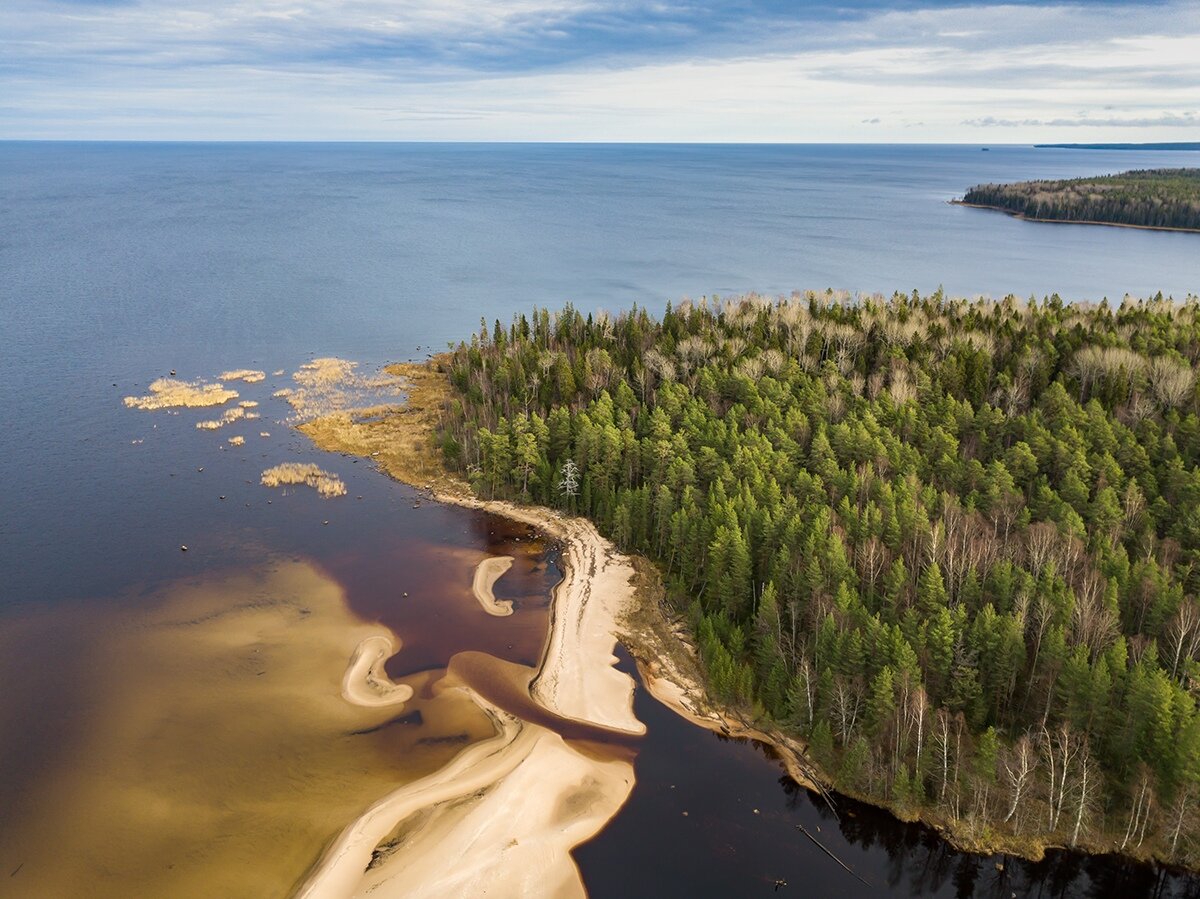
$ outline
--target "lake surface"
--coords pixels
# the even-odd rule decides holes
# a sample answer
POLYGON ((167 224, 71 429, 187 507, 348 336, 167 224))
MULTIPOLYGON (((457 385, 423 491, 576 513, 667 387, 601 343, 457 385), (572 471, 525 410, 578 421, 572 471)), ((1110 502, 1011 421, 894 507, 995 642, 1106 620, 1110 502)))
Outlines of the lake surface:
MULTIPOLYGON (((241 389, 264 405, 242 448, 192 426, 204 409, 173 417, 124 409, 121 400, 174 368, 182 378, 210 377, 239 366, 290 372, 312 356, 340 355, 372 365, 436 352, 492 319, 572 301, 587 311, 644 305, 655 311, 682 297, 832 287, 866 292, 944 288, 953 295, 1058 294, 1069 299, 1200 292, 1200 236, 1120 229, 1036 224, 946 203, 974 183, 1198 163, 1196 154, 960 147, 136 144, 0 143, 0 484, 0 624, 75 603, 125 608, 164 585, 273 554, 310 558, 345 588, 353 611, 415 636, 389 668, 395 677, 434 666, 459 649, 480 649, 525 665, 537 658, 547 590, 556 576, 553 548, 486 516, 424 503, 358 461, 319 453, 281 421, 288 412, 269 395, 287 376, 241 389), (522 563, 497 584, 524 613, 465 628, 448 591, 468 592, 469 580, 447 582, 448 552, 460 568, 488 553, 516 555, 522 563), (305 490, 283 497, 257 485, 260 470, 281 461, 318 461, 346 479, 349 496, 328 502, 305 490)), ((1110 895, 1107 877, 1147 878, 1148 869, 1073 861, 996 876, 995 865, 946 852, 929 834, 863 810, 837 824, 801 793, 781 787, 778 766, 749 745, 718 741, 640 696, 637 714, 651 726, 638 751, 638 785, 626 810, 577 856, 595 896, 736 894, 771 890, 777 876, 804 888, 872 895, 1003 895, 1036 887, 1047 895, 1110 895), (871 884, 869 891, 835 866, 796 829, 796 822, 840 836, 830 845, 871 884)), ((49 727, 32 727, 28 712, 1 720, 0 740, 29 773, 48 744, 69 735, 69 715, 49 727)), ((1195 895, 1194 882, 1171 881, 1175 895, 1195 895)), ((0 795, 23 788, 8 773, 0 795)))

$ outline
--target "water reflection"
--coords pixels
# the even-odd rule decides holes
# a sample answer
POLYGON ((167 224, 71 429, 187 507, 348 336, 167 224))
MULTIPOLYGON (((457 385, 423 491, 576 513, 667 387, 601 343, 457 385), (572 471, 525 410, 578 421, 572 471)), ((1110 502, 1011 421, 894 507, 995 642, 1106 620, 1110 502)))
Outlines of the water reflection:
MULTIPOLYGON (((1114 857, 1052 851, 1038 864, 1004 855, 982 856, 956 851, 928 826, 901 822, 885 812, 847 797, 833 796, 836 812, 824 799, 795 784, 764 744, 726 738, 692 726, 639 689, 635 699, 636 714, 648 727, 635 761, 637 782, 629 802, 603 833, 574 852, 593 899, 621 896, 713 897, 766 895, 939 897, 1003 899, 1020 896, 1099 899, 1108 897, 1193 899, 1200 896, 1200 878, 1114 857), (805 831, 849 869, 851 874, 806 836, 805 831)), ((633 671, 630 657, 621 649, 622 670, 633 671)))

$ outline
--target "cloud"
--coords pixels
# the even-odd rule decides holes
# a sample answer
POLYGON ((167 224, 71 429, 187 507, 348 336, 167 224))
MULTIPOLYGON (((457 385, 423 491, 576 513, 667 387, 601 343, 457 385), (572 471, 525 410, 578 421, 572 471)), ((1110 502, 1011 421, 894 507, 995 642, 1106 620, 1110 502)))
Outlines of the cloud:
POLYGON ((643 0, 143 0, 136 2, 11 0, 0 6, 0 137, 594 140, 971 140, 984 128, 997 128, 1016 140, 1052 140, 1054 129, 1105 128, 1121 139, 1156 139, 1155 129, 1179 135, 1200 108, 1200 7, 1191 2, 1141 3, 1001 4, 956 0, 845 0, 837 5, 780 0, 672 3, 643 0))
POLYGON ((1194 112, 1168 113, 1155 116, 1118 118, 1093 118, 1085 115, 1073 118, 1037 119, 1004 119, 987 116, 981 118, 964 120, 961 124, 971 127, 999 127, 1003 128, 1026 127, 1051 128, 1062 127, 1151 128, 1166 127, 1200 127, 1200 121, 1194 112))

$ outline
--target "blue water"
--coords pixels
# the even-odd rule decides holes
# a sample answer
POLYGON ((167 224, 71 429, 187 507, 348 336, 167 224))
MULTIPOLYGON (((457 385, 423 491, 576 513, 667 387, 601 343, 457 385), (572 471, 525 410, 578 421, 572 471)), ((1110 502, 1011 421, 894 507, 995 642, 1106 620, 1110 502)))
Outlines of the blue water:
MULTIPOLYGON (((135 587, 237 560, 261 547, 320 542, 332 551, 355 546, 382 522, 398 535, 429 528, 406 491, 351 460, 334 460, 356 499, 330 503, 305 493, 271 505, 256 479, 263 466, 316 455, 305 439, 272 419, 285 413, 267 398, 287 377, 273 378, 243 394, 261 399, 271 438, 218 452, 225 434, 195 431, 196 410, 177 418, 127 411, 120 400, 171 370, 191 379, 242 366, 290 372, 313 355, 339 355, 373 364, 424 356, 470 334, 480 322, 570 301, 588 311, 644 305, 656 310, 679 298, 829 287, 865 292, 945 288, 950 295, 1059 295, 1071 299, 1200 292, 1200 235, 1030 223, 946 202, 976 183, 1200 163, 1200 154, 927 146, 743 146, 143 144, 0 143, 0 617, 75 597, 118 602, 135 587)), ((835 889, 856 888, 795 837, 796 802, 778 789, 778 769, 748 748, 721 744, 669 717, 653 729, 641 751, 639 785, 625 815, 580 855, 597 895, 634 895, 648 870, 619 864, 650 836, 687 849, 689 831, 664 832, 662 821, 679 818, 667 781, 682 751, 699 778, 728 779, 729 791, 688 790, 708 822, 741 821, 712 835, 711 850, 659 871, 663 896, 683 873, 718 896, 745 882, 764 894, 780 873, 835 889), (752 828, 735 816, 751 795, 770 814, 752 828)), ((843 834, 877 893, 1007 895, 1008 880, 957 888, 883 874, 929 863, 930 836, 883 822, 881 832, 843 834)), ((1103 875, 1127 870, 1103 863, 1096 877, 1078 873, 1068 858, 1062 893, 1103 895, 1103 875)), ((939 849, 938 864, 985 865, 939 849)), ((819 809, 802 813, 816 827, 819 809)))
POLYGON ((681 297, 833 287, 865 292, 944 288, 953 294, 1058 294, 1071 299, 1200 292, 1200 236, 1107 228, 1034 224, 946 203, 975 182, 1088 174, 1137 167, 1196 163, 1197 154, 926 146, 788 146, 0 143, 0 482, 3 486, 0 562, 3 601, 24 601, 92 590, 84 577, 122 568, 112 559, 161 529, 162 521, 120 488, 136 481, 142 461, 129 452, 116 400, 173 368, 189 378, 232 367, 289 368, 313 353, 376 361, 420 356, 469 334, 482 317, 505 319, 536 304, 617 310, 638 303, 656 310, 681 297), (51 552, 57 561, 47 572, 37 563, 51 552))

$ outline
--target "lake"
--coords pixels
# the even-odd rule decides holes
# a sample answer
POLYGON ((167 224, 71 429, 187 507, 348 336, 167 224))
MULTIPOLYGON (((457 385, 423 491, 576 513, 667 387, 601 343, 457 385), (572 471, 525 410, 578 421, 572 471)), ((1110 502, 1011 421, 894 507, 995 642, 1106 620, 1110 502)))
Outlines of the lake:
MULTIPOLYGON (((7 663, 27 673, 9 682, 0 716, 0 798, 24 797, 66 764, 92 709, 68 685, 90 677, 91 652, 125 637, 102 624, 160 602, 165 591, 271 560, 304 560, 344 591, 352 612, 412 636, 388 670, 396 676, 438 667, 455 651, 480 649, 517 663, 532 664, 544 633, 546 596, 556 576, 553 546, 487 515, 430 504, 358 461, 317 452, 285 423, 289 411, 271 393, 312 356, 341 355, 372 366, 434 353, 494 319, 570 301, 587 311, 643 305, 655 311, 680 298, 829 287, 864 292, 943 288, 952 295, 1061 295, 1070 300, 1200 292, 1200 236, 1032 223, 946 202, 977 182, 1090 175, 1139 167, 1196 164, 1196 154, 930 146, 787 146, 0 143, 0 376, 0 477, 0 635, 40 619, 64 637, 47 660, 54 678, 16 665, 23 651, 9 643, 7 663), (173 416, 127 410, 120 401, 172 370, 192 379, 242 366, 283 373, 242 389, 263 414, 240 447, 192 426, 204 409, 173 416), (330 502, 304 491, 281 495, 257 485, 260 470, 283 461, 316 461, 345 478, 349 495, 330 502), (498 584, 522 610, 509 620, 475 616, 468 591, 470 565, 489 554, 516 555, 521 563, 498 584)), ((1154 894, 1197 895, 1192 879, 1158 883, 1150 869, 1066 856, 1041 867, 996 864, 949 852, 930 834, 861 808, 837 822, 803 793, 781 784, 779 767, 750 745, 725 742, 685 724, 639 692, 637 715, 651 727, 638 749, 636 788, 624 812, 576 854, 594 896, 766 894, 779 877, 800 888, 878 895, 998 895, 1036 890, 1053 895, 1154 894), (796 829, 821 830, 870 887, 854 882, 796 829)), ((0 834, 0 865, 24 863, 4 849, 20 845, 0 834)), ((395 737, 374 735, 370 752, 385 753, 395 737)))

